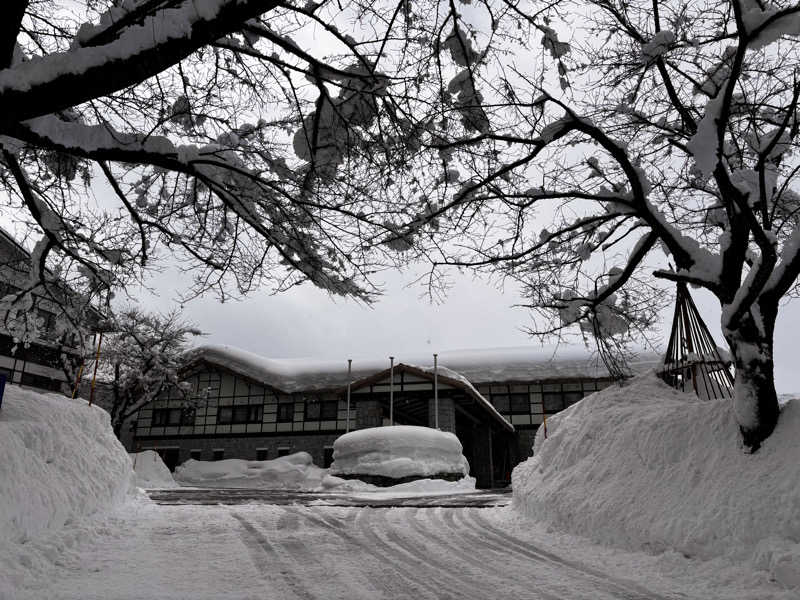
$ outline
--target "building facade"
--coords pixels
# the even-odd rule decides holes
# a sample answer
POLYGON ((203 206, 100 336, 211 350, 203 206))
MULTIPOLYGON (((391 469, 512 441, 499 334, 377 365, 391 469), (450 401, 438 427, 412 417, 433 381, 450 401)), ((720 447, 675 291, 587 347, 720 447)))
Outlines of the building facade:
POLYGON ((300 451, 310 452, 316 464, 326 467, 332 462, 333 440, 348 430, 392 424, 435 426, 458 435, 472 471, 482 488, 508 484, 513 467, 532 454, 534 434, 544 419, 613 382, 603 367, 586 354, 558 359, 526 350, 443 353, 441 368, 400 363, 391 369, 374 361, 366 361, 350 374, 338 364, 295 360, 272 360, 228 347, 206 346, 189 353, 182 377, 192 386, 188 397, 176 390, 168 391, 136 414, 132 450, 156 449, 171 469, 190 458, 209 461, 230 458, 265 460, 300 451))
MULTIPOLYGON (((5 376, 7 382, 47 391, 69 392, 75 384, 68 375, 81 363, 81 354, 77 348, 77 340, 75 336, 57 333, 57 317, 59 309, 51 299, 34 293, 33 305, 27 316, 38 321, 36 337, 21 343, 6 327, 7 309, 0 309, 0 374, 5 376)), ((30 254, 7 233, 0 228, 0 299, 14 296, 29 286, 30 254)), ((71 293, 66 287, 57 284, 50 290, 54 295, 71 293)))

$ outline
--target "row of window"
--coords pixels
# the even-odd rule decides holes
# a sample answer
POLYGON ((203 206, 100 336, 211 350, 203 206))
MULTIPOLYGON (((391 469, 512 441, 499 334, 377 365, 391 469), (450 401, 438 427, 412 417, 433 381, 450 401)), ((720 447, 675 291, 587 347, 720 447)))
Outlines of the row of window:
POLYGON ((541 402, 541 411, 545 414, 554 414, 579 401, 585 396, 605 387, 608 383, 604 382, 585 381, 581 382, 534 384, 489 385, 479 386, 479 390, 502 415, 517 415, 540 414, 539 406, 541 402))
MULTIPOLYGON (((216 422, 221 425, 234 424, 250 424, 261 423, 263 419, 263 405, 254 405, 224 406, 218 408, 216 422)), ((194 408, 185 407, 181 408, 157 408, 152 410, 151 426, 189 426, 195 423, 196 412, 194 408)), ((338 400, 311 402, 305 403, 305 421, 336 421, 338 413, 338 400)), ((294 419, 294 403, 278 403, 276 421, 280 423, 291 423, 294 419)))
MULTIPOLYGON (((217 461, 225 459, 225 448, 221 449, 212 449, 211 454, 211 461, 217 461)), ((269 453, 267 448, 257 448, 256 453, 255 460, 262 461, 269 459, 269 453)), ((196 460, 203 460, 203 451, 199 449, 192 449, 189 453, 190 458, 196 460)), ((277 450, 277 457, 281 457, 289 455, 291 450, 287 447, 279 447, 277 450)), ((332 461, 332 448, 330 448, 331 463, 332 461)), ((326 447, 326 458, 329 449, 326 447)), ((327 464, 325 468, 331 465, 327 464)))

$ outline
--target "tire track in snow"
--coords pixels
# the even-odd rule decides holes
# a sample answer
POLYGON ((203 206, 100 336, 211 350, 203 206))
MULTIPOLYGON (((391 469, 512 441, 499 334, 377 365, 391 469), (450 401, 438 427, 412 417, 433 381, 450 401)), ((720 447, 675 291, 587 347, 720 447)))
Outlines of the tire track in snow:
POLYGON ((498 543, 515 549, 519 553, 538 560, 544 560, 568 569, 581 575, 584 579, 588 578, 591 582, 603 587, 611 593, 622 594, 621 598, 625 600, 676 600, 685 596, 665 596, 649 590, 634 582, 615 578, 600 570, 578 562, 564 558, 514 536, 498 528, 487 520, 485 516, 470 509, 460 509, 460 513, 464 526, 472 527, 474 531, 478 531, 481 538, 493 539, 498 543))
MULTIPOLYGON (((287 560, 291 572, 295 579, 303 581, 303 586, 310 598, 329 600, 374 600, 375 591, 356 586, 351 578, 343 577, 341 550, 331 539, 315 528, 309 529, 301 526, 309 520, 303 518, 302 514, 287 505, 280 507, 281 511, 289 514, 284 521, 282 517, 277 520, 277 524, 284 523, 294 528, 288 536, 279 535, 274 537, 275 543, 287 560)), ((274 529, 280 533, 284 533, 272 523, 262 518, 254 520, 266 530, 274 529)))
POLYGON ((461 560, 476 565, 485 578, 500 576, 497 585, 504 586, 515 585, 530 594, 533 589, 539 599, 546 600, 564 600, 567 588, 561 585, 562 579, 558 573, 547 564, 539 564, 546 572, 532 573, 530 563, 521 559, 506 547, 488 543, 479 536, 472 534, 468 528, 457 525, 452 518, 455 509, 437 509, 433 511, 425 511, 419 514, 432 517, 428 529, 418 520, 413 520, 411 525, 419 531, 436 537, 441 545, 446 547, 461 560), (548 582, 558 582, 558 590, 553 590, 542 586, 548 582), (529 580, 521 586, 518 577, 529 580), (514 562, 519 563, 516 569, 509 566, 514 562))
POLYGON ((417 600, 421 598, 430 598, 434 600, 456 600, 455 596, 443 595, 440 588, 420 580, 417 564, 409 568, 407 564, 398 564, 395 550, 386 551, 386 546, 374 532, 360 523, 364 514, 369 515, 380 509, 363 508, 357 511, 349 522, 329 515, 324 518, 309 512, 305 517, 357 547, 362 555, 380 559, 374 574, 382 579, 388 599, 407 598, 417 600), (346 530, 351 527, 358 530, 360 538, 346 530))
POLYGON ((396 597, 397 589, 392 584, 402 584, 402 581, 392 581, 398 577, 393 577, 388 580, 382 577, 378 579, 368 577, 368 575, 378 570, 385 568, 385 562, 378 561, 378 565, 372 564, 366 568, 365 561, 372 560, 375 553, 361 541, 347 531, 353 524, 355 517, 355 512, 351 512, 352 516, 347 523, 343 518, 337 517, 325 511, 312 511, 308 509, 290 508, 296 513, 295 518, 301 517, 324 529, 325 533, 333 534, 346 545, 347 549, 336 554, 347 554, 358 556, 360 560, 356 565, 349 564, 349 569, 353 578, 360 580, 377 595, 384 593, 382 597, 391 598, 396 597), (382 589, 377 591, 376 586, 382 589))
POLYGON ((407 515, 410 509, 404 508, 399 511, 395 509, 379 509, 368 512, 358 525, 363 533, 370 537, 373 543, 370 547, 380 544, 385 550, 385 555, 397 565, 398 560, 403 562, 403 568, 416 583, 424 585, 434 593, 437 599, 457 598, 461 599, 480 598, 485 599, 484 595, 476 596, 474 587, 465 583, 462 577, 453 574, 453 564, 447 564, 437 560, 433 554, 420 552, 419 546, 408 546, 394 540, 398 537, 394 529, 395 525, 389 518, 393 515, 407 515), (445 583, 443 585, 431 585, 428 581, 445 583), (374 525, 380 517, 381 527, 374 525), (386 539, 380 536, 382 532, 386 539))
POLYGON ((314 596, 306 589, 302 585, 296 573, 287 567, 285 559, 281 557, 272 543, 251 523, 242 515, 232 511, 231 516, 239 522, 244 530, 240 536, 250 555, 252 561, 265 581, 271 584, 277 584, 284 588, 279 597, 284 599, 286 590, 300 600, 313 600, 314 596), (280 574, 277 581, 266 574, 280 574))

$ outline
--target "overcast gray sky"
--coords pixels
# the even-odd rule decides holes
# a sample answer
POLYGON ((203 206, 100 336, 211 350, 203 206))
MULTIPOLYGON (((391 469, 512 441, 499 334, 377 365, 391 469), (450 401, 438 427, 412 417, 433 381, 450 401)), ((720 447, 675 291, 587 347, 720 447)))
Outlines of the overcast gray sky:
MULTIPOLYGON (((420 296, 425 290, 413 282, 413 274, 388 273, 383 276, 386 295, 371 307, 341 298, 334 298, 308 284, 278 295, 270 295, 266 289, 242 301, 222 304, 212 297, 195 300, 184 306, 183 314, 209 334, 199 342, 229 344, 272 358, 297 357, 340 358, 344 365, 347 358, 386 356, 393 355, 402 361, 404 353, 416 355, 447 350, 491 348, 539 344, 521 331, 529 322, 526 310, 511 307, 520 301, 517 289, 510 285, 503 289, 468 275, 454 277, 454 285, 443 303, 434 305, 420 296)), ((800 392, 800 370, 796 365, 796 340, 800 327, 800 301, 784 307, 776 331, 776 385, 779 392, 800 392)), ((182 285, 180 275, 171 270, 152 280, 157 294, 140 293, 141 307, 153 310, 168 310, 182 285)), ((693 295, 704 318, 720 344, 724 347, 719 326, 719 310, 712 295, 693 289, 693 295)), ((664 316, 663 328, 668 328, 672 320, 670 312, 664 316)), ((662 334, 662 346, 666 345, 666 335, 662 334)))

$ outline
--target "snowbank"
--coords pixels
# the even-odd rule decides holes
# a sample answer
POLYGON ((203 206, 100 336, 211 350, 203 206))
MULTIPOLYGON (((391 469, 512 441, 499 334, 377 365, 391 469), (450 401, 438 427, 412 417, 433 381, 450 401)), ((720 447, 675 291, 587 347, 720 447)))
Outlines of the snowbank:
POLYGON ((344 434, 334 442, 334 461, 329 472, 334 475, 367 475, 399 479, 412 476, 429 477, 445 474, 469 475, 469 467, 462 453, 461 443, 454 434, 425 427, 401 425, 363 429, 344 434))
POLYGON ((311 456, 306 452, 298 452, 287 456, 274 459, 261 461, 237 459, 229 459, 217 461, 200 461, 191 459, 177 467, 173 477, 178 483, 189 486, 204 487, 279 489, 289 489, 310 490, 319 488, 328 471, 314 465, 311 456))
POLYGON ((170 488, 179 487, 173 478, 171 473, 157 452, 151 450, 147 450, 139 453, 134 453, 130 455, 136 477, 135 486, 142 488, 170 488))
POLYGON ((23 542, 48 530, 58 529, 67 521, 108 509, 122 501, 131 487, 133 473, 130 461, 124 449, 113 434, 108 413, 96 406, 88 406, 86 401, 53 394, 43 394, 11 385, 6 387, 3 405, 0 411, 0 539, 14 543, 23 542))
POLYGON ((590 396, 547 421, 548 436, 545 440, 541 428, 536 438, 536 454, 513 471, 513 507, 532 518, 609 545, 652 552, 674 550, 690 557, 748 562, 758 568, 769 570, 774 578, 787 587, 800 587, 800 401, 794 399, 784 406, 776 431, 755 455, 746 454, 741 447, 730 401, 705 401, 674 391, 652 375, 641 375, 624 388, 612 387, 590 396))
MULTIPOLYGON (((410 481, 389 486, 378 486, 355 479, 343 479, 333 475, 329 475, 322 480, 322 490, 328 492, 353 498, 368 499, 385 499, 423 497, 476 493, 476 478, 466 476, 456 481, 451 481, 427 478, 410 481)), ((320 505, 325 505, 327 501, 320 501, 320 505)))
POLYGON ((20 562, 26 548, 33 546, 30 542, 37 541, 87 517, 103 514, 123 501, 132 488, 133 473, 128 455, 113 433, 108 413, 79 399, 74 400, 60 395, 41 393, 7 384, 0 416, 0 541, 0 597, 5 584, 3 577, 11 578, 27 566, 20 562))

